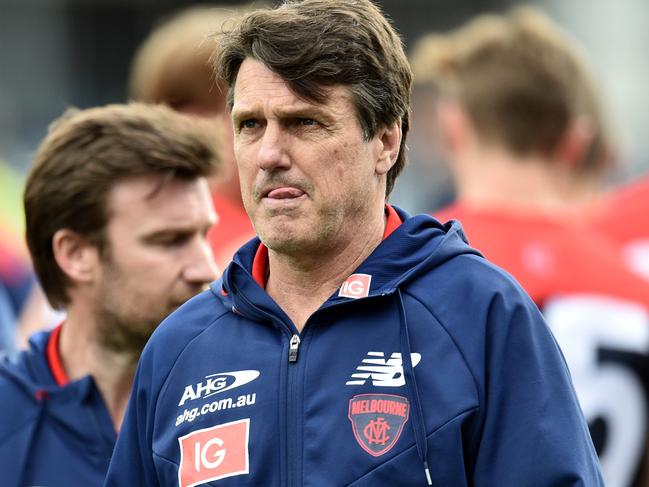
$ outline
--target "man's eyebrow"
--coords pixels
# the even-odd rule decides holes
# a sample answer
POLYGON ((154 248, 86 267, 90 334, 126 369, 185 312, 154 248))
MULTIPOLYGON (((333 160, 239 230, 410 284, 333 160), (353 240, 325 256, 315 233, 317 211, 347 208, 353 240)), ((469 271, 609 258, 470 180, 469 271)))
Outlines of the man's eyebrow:
POLYGON ((158 239, 162 239, 174 236, 188 236, 193 234, 197 231, 205 234, 213 224, 211 220, 210 222, 200 226, 199 228, 192 225, 180 225, 176 227, 167 227, 165 228, 152 230, 140 236, 142 241, 154 241, 158 239))
MULTIPOLYGON (((274 109, 274 114, 281 118, 310 118, 315 117, 328 118, 332 117, 330 111, 325 108, 318 105, 313 105, 305 104, 292 107, 290 106, 285 106, 274 109)), ((238 108, 235 106, 232 112, 232 120, 244 120, 250 118, 257 118, 261 112, 261 109, 256 107, 246 107, 238 108)))
POLYGON ((330 111, 317 105, 307 105, 303 106, 299 106, 294 108, 288 107, 280 107, 277 111, 279 116, 286 118, 306 118, 317 117, 328 118, 331 116, 330 111))

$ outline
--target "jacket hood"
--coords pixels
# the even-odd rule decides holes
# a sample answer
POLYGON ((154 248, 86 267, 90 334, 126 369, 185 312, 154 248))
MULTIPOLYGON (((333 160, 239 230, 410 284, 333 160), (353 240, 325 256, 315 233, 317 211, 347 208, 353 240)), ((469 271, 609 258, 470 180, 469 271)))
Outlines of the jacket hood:
MULTIPOLYGON (((369 296, 390 294, 418 276, 440 266, 450 259, 462 254, 481 255, 478 251, 470 247, 459 222, 453 221, 443 224, 428 215, 409 216, 405 211, 393 206, 403 223, 387 237, 352 274, 366 274, 372 276, 369 296)), ((267 304, 260 294, 261 289, 253 277, 253 263, 261 241, 255 237, 236 253, 231 264, 226 269, 221 279, 212 284, 212 290, 217 296, 225 301, 228 308, 235 304, 230 297, 231 293, 236 295, 253 293, 255 303, 264 309, 267 304)), ((336 294, 327 301, 331 304, 348 299, 336 294)))
POLYGON ((7 360, 0 365, 0 375, 10 380, 27 396, 36 404, 45 401, 50 402, 67 401, 76 398, 83 399, 89 392, 89 388, 93 386, 93 380, 89 377, 61 386, 57 385, 51 372, 46 357, 46 348, 51 332, 38 332, 29 339, 29 348, 16 356, 13 360, 7 360))

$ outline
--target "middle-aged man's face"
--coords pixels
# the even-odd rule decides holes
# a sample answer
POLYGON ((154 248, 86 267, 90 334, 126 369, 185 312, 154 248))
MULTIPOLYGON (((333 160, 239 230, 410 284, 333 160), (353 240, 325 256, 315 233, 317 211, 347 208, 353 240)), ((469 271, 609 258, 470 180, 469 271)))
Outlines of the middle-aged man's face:
POLYGON ((167 315, 188 299, 202 290, 206 284, 216 277, 216 268, 209 245, 204 236, 216 219, 206 179, 200 178, 191 180, 175 178, 163 181, 159 175, 147 175, 125 179, 117 183, 108 195, 109 220, 105 230, 106 252, 102 263, 98 299, 102 337, 106 346, 139 351, 155 328, 167 315))
POLYGON ((329 87, 327 100, 321 104, 305 101, 294 94, 283 79, 256 60, 248 58, 241 65, 234 88, 233 120, 235 152, 239 169, 244 205, 262 241, 271 249, 281 253, 308 252, 326 248, 335 249, 350 242, 358 232, 370 208, 376 204, 378 191, 385 191, 375 169, 383 145, 378 139, 364 140, 349 89, 342 86, 329 87))

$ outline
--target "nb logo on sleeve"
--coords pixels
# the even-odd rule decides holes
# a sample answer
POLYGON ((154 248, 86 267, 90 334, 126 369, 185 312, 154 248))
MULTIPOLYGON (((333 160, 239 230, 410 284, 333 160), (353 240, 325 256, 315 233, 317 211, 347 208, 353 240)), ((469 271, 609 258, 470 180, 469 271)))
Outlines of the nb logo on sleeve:
MULTIPOLYGON (((356 368, 356 372, 351 375, 351 380, 346 381, 346 385, 364 385, 370 378, 372 381, 372 385, 382 387, 400 387, 406 384, 403 372, 402 354, 398 353, 392 353, 389 359, 386 360, 383 352, 376 352, 370 351, 360 365, 356 368)), ((413 368, 421 361, 421 354, 417 353, 411 353, 411 360, 413 368)))
POLYGON ((207 482, 238 475, 249 473, 249 464, 248 447, 250 418, 245 419, 195 431, 178 439, 180 446, 180 464, 178 473, 179 487, 191 487, 207 482))

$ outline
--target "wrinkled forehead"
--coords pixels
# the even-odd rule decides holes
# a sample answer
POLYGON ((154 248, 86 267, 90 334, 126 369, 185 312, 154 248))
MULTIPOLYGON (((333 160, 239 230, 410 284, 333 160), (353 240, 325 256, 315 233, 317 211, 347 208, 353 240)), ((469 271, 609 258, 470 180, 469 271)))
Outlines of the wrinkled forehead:
POLYGON ((325 105, 335 92, 344 96, 349 100, 353 101, 352 87, 343 83, 337 84, 325 84, 312 81, 300 82, 292 82, 270 68, 262 62, 248 56, 242 62, 232 83, 227 92, 227 108, 231 111, 243 91, 247 90, 251 87, 263 89, 270 88, 266 93, 265 97, 271 97, 276 93, 272 90, 272 85, 283 91, 288 91, 296 98, 309 105, 325 105))
POLYGON ((282 77, 268 68, 261 62, 253 60, 246 60, 242 64, 232 90, 232 105, 231 110, 233 118, 239 118, 242 114, 253 113, 273 113, 279 115, 286 115, 300 113, 314 113, 327 114, 333 116, 345 116, 355 111, 352 92, 348 86, 343 85, 321 86, 322 99, 309 98, 300 94, 282 77))

